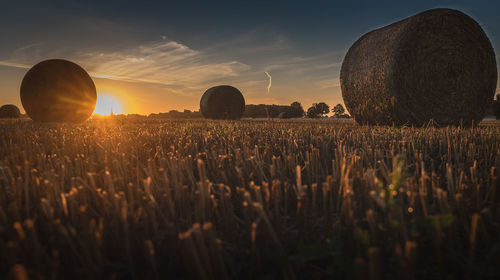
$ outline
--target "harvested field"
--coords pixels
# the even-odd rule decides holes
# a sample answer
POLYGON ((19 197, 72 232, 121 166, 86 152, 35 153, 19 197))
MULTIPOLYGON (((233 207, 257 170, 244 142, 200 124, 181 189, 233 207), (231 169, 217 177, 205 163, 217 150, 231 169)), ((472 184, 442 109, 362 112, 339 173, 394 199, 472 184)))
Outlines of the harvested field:
POLYGON ((320 279, 336 277, 343 279, 381 279, 494 278, 500 276, 500 180, 500 126, 495 121, 472 128, 405 128, 360 126, 348 121, 134 121, 109 118, 88 121, 83 124, 42 124, 29 121, 0 121, 0 275, 22 276, 25 272, 30 278, 59 279, 79 278, 108 279, 320 279))

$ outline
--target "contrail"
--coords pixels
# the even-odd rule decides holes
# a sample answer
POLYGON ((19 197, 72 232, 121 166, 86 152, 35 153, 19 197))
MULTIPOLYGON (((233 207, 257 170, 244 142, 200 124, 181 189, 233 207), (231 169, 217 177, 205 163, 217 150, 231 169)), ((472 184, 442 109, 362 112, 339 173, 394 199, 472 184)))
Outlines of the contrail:
POLYGON ((267 72, 264 73, 268 76, 269 80, 269 82, 267 87, 267 91, 269 94, 270 90, 270 89, 272 85, 272 79, 271 75, 267 72))

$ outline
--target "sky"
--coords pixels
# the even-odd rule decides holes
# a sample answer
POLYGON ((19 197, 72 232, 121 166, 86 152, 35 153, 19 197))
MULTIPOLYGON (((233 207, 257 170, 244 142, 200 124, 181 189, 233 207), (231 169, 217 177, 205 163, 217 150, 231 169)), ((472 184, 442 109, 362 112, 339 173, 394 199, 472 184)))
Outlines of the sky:
POLYGON ((330 107, 343 102, 339 82, 340 67, 348 48, 363 34, 428 9, 442 7, 454 8, 463 11, 478 21, 489 37, 497 53, 497 64, 500 64, 500 0, 400 0, 292 1, 214 1, 154 1, 124 0, 93 1, 61 0, 27 1, 19 0, 2 3, 0 10, 0 104, 16 104, 23 112, 19 94, 19 88, 23 77, 30 67, 43 60, 51 58, 63 58, 78 63, 92 75, 99 96, 110 96, 120 102, 124 113, 145 114, 187 109, 198 110, 200 97, 208 87, 223 84, 233 85, 241 90, 248 104, 288 104, 298 100, 306 109, 316 102, 326 102, 330 107), (265 72, 272 76, 272 86, 268 93, 268 77, 265 72))

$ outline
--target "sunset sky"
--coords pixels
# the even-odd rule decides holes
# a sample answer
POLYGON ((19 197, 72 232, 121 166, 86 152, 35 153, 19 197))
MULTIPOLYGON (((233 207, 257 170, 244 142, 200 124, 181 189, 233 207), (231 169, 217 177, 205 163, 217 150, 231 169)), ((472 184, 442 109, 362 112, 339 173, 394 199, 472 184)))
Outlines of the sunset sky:
POLYGON ((198 110, 200 97, 207 88, 221 84, 230 84, 242 90, 248 104, 288 104, 298 100, 306 108, 314 102, 324 101, 331 106, 342 102, 339 84, 339 73, 343 57, 351 44, 366 32, 431 8, 442 7, 456 8, 470 15, 479 22, 490 38, 496 51, 500 51, 500 0, 433 0, 361 1, 357 0, 335 1, 95 1, 58 0, 34 1, 20 1, 3 2, 0 11, 0 104, 13 103, 22 108, 19 96, 19 86, 26 71, 36 63, 49 58, 65 58, 80 64, 92 75, 99 95, 111 96, 120 102, 123 112, 145 114, 185 109, 198 110), (272 75, 272 89, 267 93, 268 78, 265 71, 272 75))

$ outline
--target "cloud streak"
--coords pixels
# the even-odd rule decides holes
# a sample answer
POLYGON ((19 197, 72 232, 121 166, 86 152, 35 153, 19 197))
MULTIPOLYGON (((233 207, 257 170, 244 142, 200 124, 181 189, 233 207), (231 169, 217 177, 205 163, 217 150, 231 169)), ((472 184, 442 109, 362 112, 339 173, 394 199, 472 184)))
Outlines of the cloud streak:
POLYGON ((12 67, 16 68, 27 69, 32 68, 29 66, 24 64, 8 61, 0 61, 0 65, 3 66, 12 67))
POLYGON ((287 39, 263 40, 253 33, 227 42, 219 42, 214 46, 198 50, 176 41, 167 38, 154 42, 133 44, 125 48, 106 50, 73 49, 45 44, 31 44, 13 51, 5 58, 0 57, 0 65, 27 69, 42 60, 52 58, 65 58, 80 64, 95 78, 111 81, 129 82, 138 83, 132 94, 137 101, 143 95, 153 94, 157 100, 167 100, 176 104, 182 99, 187 104, 198 102, 190 99, 212 86, 219 84, 230 84, 239 88, 244 94, 249 103, 274 103, 285 104, 298 100, 306 104, 313 102, 326 101, 338 102, 340 91, 337 77, 344 51, 340 50, 310 55, 299 55, 293 44, 285 44, 287 39), (271 73, 280 76, 280 85, 273 85, 271 73), (262 88, 263 83, 267 84, 267 96, 263 95, 262 88), (249 46, 260 46, 262 47, 253 49, 249 46), (271 87, 273 91, 272 99, 270 95, 271 87), (278 53, 273 48, 279 48, 278 53))
POLYGON ((269 95, 270 91, 272 84, 272 77, 269 73, 269 72, 266 71, 265 73, 266 75, 269 79, 268 85, 267 88, 267 92, 269 95))
MULTIPOLYGON (((185 88, 201 88, 217 80, 238 76, 244 71, 249 70, 250 66, 234 60, 228 61, 211 61, 209 55, 203 52, 195 50, 175 41, 161 41, 112 52, 74 52, 66 55, 71 60, 83 66, 93 77, 132 82, 154 83, 166 86, 185 88)), ((12 67, 29 69, 33 65, 42 60, 55 57, 53 51, 45 49, 36 43, 16 50, 9 59, 0 61, 0 65, 12 67)))
POLYGON ((341 87, 340 86, 340 83, 339 78, 332 78, 330 79, 326 79, 317 81, 315 84, 318 87, 322 89, 337 88, 341 87))

